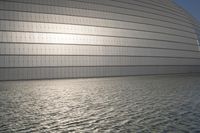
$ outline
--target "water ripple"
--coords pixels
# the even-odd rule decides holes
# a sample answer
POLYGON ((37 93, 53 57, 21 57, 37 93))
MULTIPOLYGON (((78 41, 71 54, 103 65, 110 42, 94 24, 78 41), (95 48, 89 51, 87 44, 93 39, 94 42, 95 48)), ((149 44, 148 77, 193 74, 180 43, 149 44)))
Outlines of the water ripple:
POLYGON ((83 79, 73 80, 33 81, 7 82, 0 82, 0 133, 15 132, 23 133, 30 132, 101 132, 115 133, 128 132, 146 133, 155 132, 177 132, 184 133, 192 132, 196 133, 200 132, 200 75, 171 75, 167 76, 142 76, 134 77, 112 78, 83 79))

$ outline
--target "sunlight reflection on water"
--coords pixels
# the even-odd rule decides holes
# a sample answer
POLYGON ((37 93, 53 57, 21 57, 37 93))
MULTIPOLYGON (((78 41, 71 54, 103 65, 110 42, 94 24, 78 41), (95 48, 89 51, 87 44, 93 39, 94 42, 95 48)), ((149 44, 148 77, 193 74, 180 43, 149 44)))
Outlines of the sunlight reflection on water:
POLYGON ((200 75, 171 75, 167 76, 138 76, 132 77, 110 78, 85 79, 67 80, 28 81, 10 82, 0 82, 0 132, 63 132, 61 131, 72 132, 186 132, 190 131, 195 132, 200 132, 200 75))

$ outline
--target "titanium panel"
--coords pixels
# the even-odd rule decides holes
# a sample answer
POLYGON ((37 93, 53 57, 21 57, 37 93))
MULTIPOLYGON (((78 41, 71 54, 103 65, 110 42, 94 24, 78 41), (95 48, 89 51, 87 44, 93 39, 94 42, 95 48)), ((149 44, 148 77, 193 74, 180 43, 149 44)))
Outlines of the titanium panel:
POLYGON ((186 73, 195 72, 200 72, 200 24, 187 13, 176 5, 170 0, 152 0, 150 1, 144 0, 88 0, 12 0, 0 0, 0 80, 20 80, 43 79, 72 78, 98 77, 113 76, 122 76, 156 74, 186 73))

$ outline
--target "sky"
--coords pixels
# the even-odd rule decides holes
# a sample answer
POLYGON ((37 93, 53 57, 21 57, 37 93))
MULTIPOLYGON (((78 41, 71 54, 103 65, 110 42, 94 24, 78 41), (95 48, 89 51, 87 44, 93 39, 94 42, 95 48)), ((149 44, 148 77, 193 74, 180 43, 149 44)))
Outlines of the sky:
POLYGON ((184 8, 196 18, 200 21, 200 0, 174 0, 176 3, 184 8))

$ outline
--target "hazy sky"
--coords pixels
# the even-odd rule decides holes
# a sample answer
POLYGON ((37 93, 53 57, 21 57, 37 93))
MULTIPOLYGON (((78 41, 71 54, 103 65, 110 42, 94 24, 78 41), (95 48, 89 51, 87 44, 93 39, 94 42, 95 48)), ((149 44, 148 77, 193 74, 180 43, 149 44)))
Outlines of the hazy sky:
POLYGON ((200 21, 200 0, 174 0, 174 1, 183 7, 194 16, 200 21))

